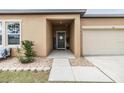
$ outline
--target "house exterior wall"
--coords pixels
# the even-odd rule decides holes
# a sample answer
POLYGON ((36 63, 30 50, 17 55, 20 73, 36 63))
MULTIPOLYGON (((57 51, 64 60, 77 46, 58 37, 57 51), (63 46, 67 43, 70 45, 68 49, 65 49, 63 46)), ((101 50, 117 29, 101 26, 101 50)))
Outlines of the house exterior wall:
MULTIPOLYGON (((36 51, 38 55, 38 56, 42 55, 41 49, 42 51, 42 45, 43 43, 41 42, 42 38, 42 30, 43 32, 42 28, 43 24, 42 26, 42 16, 38 15, 0 15, 0 19, 3 20, 15 20, 17 19, 22 20, 21 23, 22 24, 21 31, 21 39, 24 40, 29 40, 34 41, 35 45, 34 48, 36 51)), ((16 54, 16 50, 17 49, 13 48, 12 55, 15 56, 16 54)))
POLYGON ((47 27, 46 30, 47 28, 46 32, 47 30, 47 54, 48 54, 52 51, 53 47, 53 36, 52 25, 49 20, 48 22, 47 20, 47 25, 46 23, 47 27))
POLYGON ((74 53, 76 57, 80 57, 81 55, 81 35, 80 22, 80 14, 79 17, 77 17, 74 21, 74 53))
POLYGON ((101 25, 124 25, 124 18, 81 18, 81 26, 92 25, 98 25, 96 26, 101 25))
MULTIPOLYGON (((34 41, 35 46, 34 47, 35 51, 36 51, 38 56, 46 56, 50 53, 53 48, 53 40, 52 35, 53 37, 52 27, 51 23, 47 20, 64 20, 69 19, 74 20, 71 25, 70 30, 70 48, 76 56, 81 56, 79 55, 83 54, 83 44, 84 44, 82 39, 83 35, 83 32, 88 30, 82 30, 82 26, 101 26, 118 25, 124 25, 124 18, 80 18, 80 14, 63 14, 57 15, 57 14, 55 15, 0 15, 0 20, 22 20, 21 23, 22 27, 21 28, 21 39, 24 40, 29 40, 34 41)), ((17 49, 13 48, 12 55, 15 56, 16 54, 16 50, 17 49)), ((105 31, 107 31, 106 29, 105 31)), ((6 44, 5 45, 6 47, 6 44)))
MULTIPOLYGON (((51 26, 49 22, 47 20, 51 19, 50 20, 54 19, 54 20, 58 19, 59 20, 63 19, 67 19, 71 20, 70 19, 74 20, 74 41, 72 42, 76 42, 74 44, 74 49, 73 49, 76 56, 80 56, 80 14, 63 14, 57 15, 58 14, 54 15, 0 15, 0 19, 3 20, 13 20, 17 19, 18 20, 22 20, 21 23, 21 40, 29 40, 33 41, 35 45, 34 48, 37 53, 38 56, 47 56, 52 49, 53 48, 51 36, 52 32, 51 30, 51 26)), ((13 56, 17 55, 16 54, 16 50, 17 49, 13 48, 12 53, 13 56)))
POLYGON ((124 45, 123 43, 124 41, 124 36, 123 32, 124 34, 124 29, 120 29, 106 28, 106 26, 123 26, 124 24, 124 18, 82 18, 81 21, 81 29, 82 35, 81 33, 82 37, 81 39, 82 41, 82 55, 113 55, 124 54, 124 47, 123 49, 124 45), (95 26, 95 29, 82 29, 83 26, 95 26), (100 29, 102 28, 98 28, 96 27, 100 27, 99 26, 104 28, 100 29))
POLYGON ((74 39, 74 21, 71 25, 70 30, 70 49, 74 54, 74 42, 75 44, 74 39))

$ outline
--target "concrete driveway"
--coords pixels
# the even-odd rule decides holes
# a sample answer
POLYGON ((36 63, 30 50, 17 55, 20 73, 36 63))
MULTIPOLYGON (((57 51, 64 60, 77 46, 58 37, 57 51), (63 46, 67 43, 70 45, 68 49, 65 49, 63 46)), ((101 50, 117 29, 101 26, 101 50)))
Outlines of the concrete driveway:
POLYGON ((120 83, 124 83, 124 56, 92 56, 90 57, 91 56, 85 58, 87 59, 95 65, 109 77, 114 81, 120 83))

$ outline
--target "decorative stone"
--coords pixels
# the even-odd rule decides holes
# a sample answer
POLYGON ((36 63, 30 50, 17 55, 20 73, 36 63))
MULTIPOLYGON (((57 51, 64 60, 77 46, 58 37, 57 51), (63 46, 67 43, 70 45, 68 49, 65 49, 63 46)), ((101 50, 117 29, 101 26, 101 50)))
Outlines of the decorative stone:
POLYGON ((17 59, 18 58, 10 58, 6 60, 2 60, 0 63, 0 70, 5 71, 9 70, 10 71, 46 71, 51 68, 52 64, 51 60, 47 58, 43 58, 37 57, 35 61, 35 62, 24 64, 20 63, 17 59))
POLYGON ((7 71, 8 69, 7 68, 3 68, 2 71, 7 71))
POLYGON ((36 68, 32 67, 34 68, 29 69, 32 71, 36 71, 36 68))
POLYGON ((22 68, 17 68, 17 71, 22 71, 24 69, 22 68))
POLYGON ((40 68, 35 69, 38 71, 42 71, 44 69, 40 68))
POLYGON ((16 68, 9 68, 11 69, 7 69, 10 71, 16 71, 16 68))
POLYGON ((42 70, 46 71, 50 70, 50 67, 44 67, 44 69, 42 70))
POLYGON ((27 68, 23 68, 23 71, 28 71, 28 69, 27 68))

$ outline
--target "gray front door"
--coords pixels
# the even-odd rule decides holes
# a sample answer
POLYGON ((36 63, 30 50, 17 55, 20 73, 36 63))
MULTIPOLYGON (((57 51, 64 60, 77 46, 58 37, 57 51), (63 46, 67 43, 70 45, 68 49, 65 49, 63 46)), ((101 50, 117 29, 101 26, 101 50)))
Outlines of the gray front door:
POLYGON ((59 49, 66 49, 66 32, 64 31, 57 31, 56 34, 56 48, 59 49))

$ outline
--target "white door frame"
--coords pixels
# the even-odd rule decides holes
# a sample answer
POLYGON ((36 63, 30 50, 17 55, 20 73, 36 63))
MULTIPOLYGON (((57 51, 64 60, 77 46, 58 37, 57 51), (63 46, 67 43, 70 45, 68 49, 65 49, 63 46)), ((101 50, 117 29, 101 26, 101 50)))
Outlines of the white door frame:
POLYGON ((66 49, 66 31, 56 31, 56 49, 66 49), (64 32, 65 34, 65 48, 58 48, 58 33, 60 32, 64 32))

